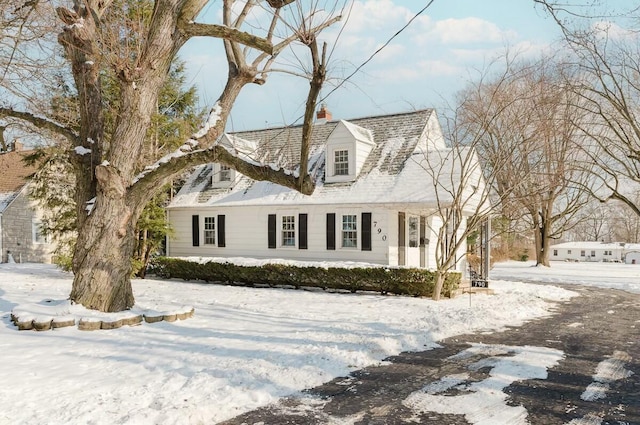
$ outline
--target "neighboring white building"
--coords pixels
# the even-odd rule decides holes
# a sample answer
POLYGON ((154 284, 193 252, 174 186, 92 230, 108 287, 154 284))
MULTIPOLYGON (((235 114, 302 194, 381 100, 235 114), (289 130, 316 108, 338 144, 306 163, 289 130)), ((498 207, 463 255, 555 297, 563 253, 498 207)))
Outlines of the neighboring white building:
MULTIPOLYGON (((202 165, 196 169, 167 208, 168 217, 175 234, 167 241, 168 256, 283 258, 306 261, 355 261, 394 266, 434 267, 436 246, 442 221, 437 215, 437 198, 443 206, 447 201, 447 192, 460 176, 459 164, 451 164, 453 155, 443 155, 448 151, 435 112, 430 110, 333 122, 326 110, 320 110, 329 118, 315 123, 308 170, 316 183, 315 191, 310 197, 270 182, 255 181, 217 164, 202 165), (438 163, 447 174, 443 182, 436 185, 425 168, 427 163, 438 163), (437 197, 435 187, 441 187, 437 197)), ((302 127, 297 126, 226 134, 217 142, 240 155, 255 161, 294 170, 298 162, 302 127)), ((467 247, 464 243, 459 252, 457 270, 465 271, 464 253, 467 247)), ((462 222, 476 209, 471 201, 463 212, 462 222)), ((469 194, 482 182, 476 182, 469 194)))
POLYGON ((607 262, 624 262, 628 264, 640 264, 640 244, 620 243, 586 242, 568 242, 550 246, 550 260, 563 261, 584 261, 607 262))
POLYGON ((21 144, 15 142, 16 150, 8 152, 0 153, 0 262, 14 261, 19 262, 38 262, 51 263, 53 246, 40 230, 41 220, 41 212, 29 195, 28 177, 35 172, 36 167, 26 165, 23 161, 23 157, 30 152, 21 150, 21 144))

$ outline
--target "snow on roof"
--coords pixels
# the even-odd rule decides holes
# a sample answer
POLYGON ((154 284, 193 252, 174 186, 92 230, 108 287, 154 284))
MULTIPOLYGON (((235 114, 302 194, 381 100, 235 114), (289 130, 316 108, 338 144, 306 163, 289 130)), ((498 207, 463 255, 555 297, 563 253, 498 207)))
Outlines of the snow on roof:
POLYGON ((22 158, 33 151, 12 151, 0 154, 0 213, 2 213, 18 194, 23 187, 28 183, 28 177, 35 172, 37 167, 34 165, 26 165, 22 158))
POLYGON ((358 140, 366 142, 373 144, 376 143, 374 141, 372 132, 369 130, 344 120, 339 121, 344 125, 351 134, 358 140))
POLYGON ((575 249, 594 250, 598 249, 605 250, 619 250, 621 249, 625 251, 632 250, 640 250, 640 244, 635 243, 613 242, 607 242, 609 243, 594 241, 573 241, 553 245, 549 248, 556 249, 575 249))
MULTIPOLYGON (((213 168, 209 165, 201 165, 195 170, 169 206, 169 208, 200 206, 292 205, 299 204, 416 203, 436 205, 435 186, 430 175, 416 158, 429 156, 420 147, 419 142, 429 118, 435 112, 430 109, 408 113, 355 119, 348 122, 340 121, 351 131, 368 138, 376 144, 364 163, 356 180, 352 182, 324 183, 325 153, 326 141, 340 120, 314 126, 310 153, 309 172, 315 177, 316 189, 312 196, 303 195, 296 191, 267 181, 255 181, 241 175, 230 189, 213 187, 211 179, 213 168)), ((240 139, 256 145, 252 156, 267 164, 276 164, 286 169, 295 170, 300 160, 300 145, 302 126, 233 133, 227 137, 232 140, 240 139)))

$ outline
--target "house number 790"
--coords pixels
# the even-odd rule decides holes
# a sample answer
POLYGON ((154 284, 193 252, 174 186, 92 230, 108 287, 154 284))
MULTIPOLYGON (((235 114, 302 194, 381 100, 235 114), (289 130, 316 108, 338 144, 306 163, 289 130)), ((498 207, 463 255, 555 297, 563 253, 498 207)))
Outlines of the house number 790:
MULTIPOLYGON (((378 228, 377 223, 377 221, 374 221, 373 223, 373 227, 377 229, 377 233, 380 234, 381 234, 382 230, 381 228, 378 228)), ((381 239, 383 240, 381 241, 386 241, 387 237, 386 235, 382 235, 381 239)))

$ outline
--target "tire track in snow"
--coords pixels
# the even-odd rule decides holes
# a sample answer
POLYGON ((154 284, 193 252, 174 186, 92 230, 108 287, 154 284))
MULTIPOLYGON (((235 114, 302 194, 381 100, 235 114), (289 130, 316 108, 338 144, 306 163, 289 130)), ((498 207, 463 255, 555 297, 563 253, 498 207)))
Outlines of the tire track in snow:
MULTIPOLYGON (((580 398, 585 401, 590 402, 606 398, 611 383, 631 376, 633 373, 625 368, 626 364, 632 360, 631 356, 627 353, 622 351, 614 351, 612 356, 600 362, 596 368, 596 372, 593 376, 593 381, 582 394, 580 398)), ((604 417, 603 413, 590 413, 581 418, 573 419, 565 425, 601 425, 604 417)))
POLYGON ((598 399, 605 398, 611 383, 631 376, 632 372, 624 368, 626 364, 631 361, 631 357, 625 352, 619 351, 615 351, 611 357, 599 363, 596 369, 596 373, 593 377, 594 382, 588 386, 586 390, 581 394, 581 399, 585 401, 593 401, 598 399))

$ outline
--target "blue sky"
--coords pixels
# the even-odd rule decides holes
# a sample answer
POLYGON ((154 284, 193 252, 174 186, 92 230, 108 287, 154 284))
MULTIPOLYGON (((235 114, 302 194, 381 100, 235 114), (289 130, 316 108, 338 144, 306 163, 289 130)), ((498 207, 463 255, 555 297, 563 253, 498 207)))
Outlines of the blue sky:
MULTIPOLYGON (((454 93, 485 69, 490 61, 507 50, 522 56, 536 56, 550 49, 560 36, 560 29, 533 0, 435 0, 431 6, 388 46, 348 82, 324 100, 334 118, 344 119, 399 112, 431 107, 442 109, 445 102, 452 102, 454 93)), ((344 26, 328 65, 329 80, 320 96, 326 96, 335 84, 354 70, 427 4, 429 0, 356 0, 349 18, 324 31, 321 38, 333 45, 339 30, 344 26)), ((236 131, 294 124, 303 114, 308 84, 303 78, 273 73, 265 86, 247 86, 233 109, 228 131, 236 131)), ((196 39, 189 42, 180 55, 187 63, 189 80, 198 87, 202 105, 212 105, 223 86, 227 68, 219 40, 196 39)), ((207 9, 203 20, 215 22, 219 15, 219 5, 215 3, 207 9)))

